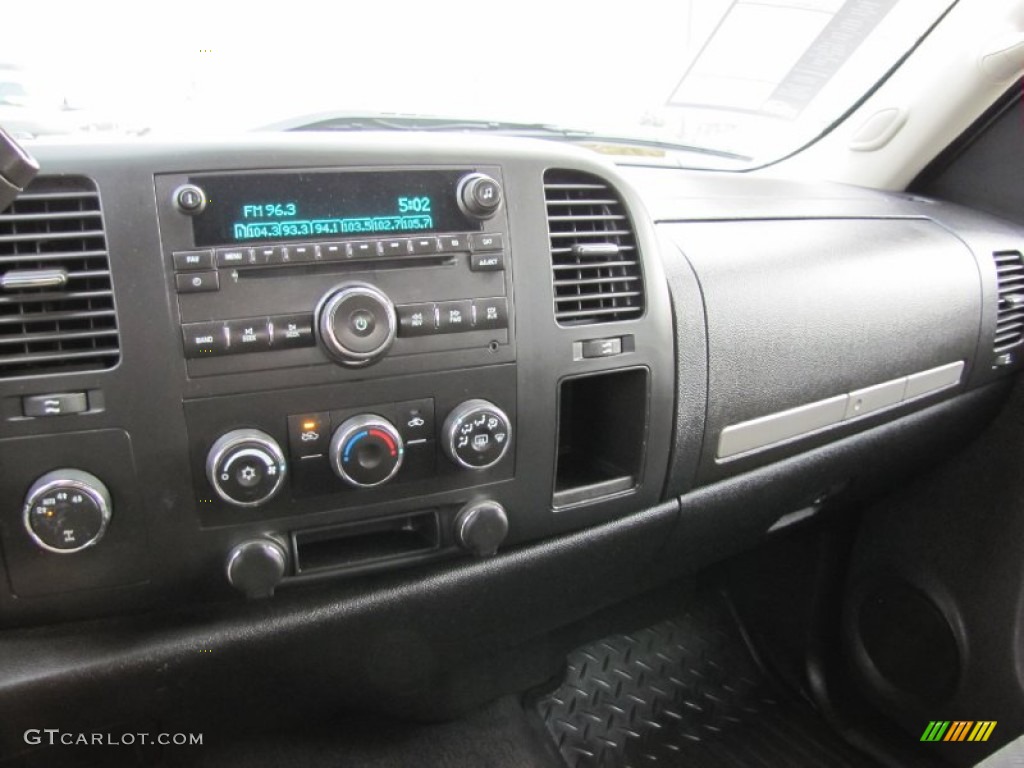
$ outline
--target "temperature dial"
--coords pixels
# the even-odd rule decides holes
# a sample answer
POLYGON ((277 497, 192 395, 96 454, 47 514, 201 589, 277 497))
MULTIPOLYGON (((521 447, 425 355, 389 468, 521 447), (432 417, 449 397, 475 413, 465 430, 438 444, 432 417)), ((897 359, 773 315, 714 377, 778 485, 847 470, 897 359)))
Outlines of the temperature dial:
POLYGON ((371 414, 351 417, 341 424, 332 436, 329 453, 333 470, 343 480, 356 487, 372 487, 384 484, 398 472, 403 462, 404 446, 401 436, 389 421, 371 414))
POLYGON ((507 415, 499 408, 486 400, 474 399, 462 403, 449 414, 443 426, 444 450, 453 462, 467 469, 480 470, 492 467, 500 461, 507 451, 511 436, 511 426, 507 415))
POLYGON ((35 544, 46 551, 61 554, 75 553, 94 545, 102 538, 110 521, 112 508, 110 495, 104 484, 90 473, 73 469, 58 469, 43 475, 29 488, 24 507, 24 526, 35 544))
POLYGON ((255 507, 267 502, 275 496, 282 487, 287 467, 283 453, 279 445, 270 435, 256 429, 241 429, 226 433, 213 444, 207 457, 207 476, 216 493, 224 500, 234 505, 244 507, 255 507))

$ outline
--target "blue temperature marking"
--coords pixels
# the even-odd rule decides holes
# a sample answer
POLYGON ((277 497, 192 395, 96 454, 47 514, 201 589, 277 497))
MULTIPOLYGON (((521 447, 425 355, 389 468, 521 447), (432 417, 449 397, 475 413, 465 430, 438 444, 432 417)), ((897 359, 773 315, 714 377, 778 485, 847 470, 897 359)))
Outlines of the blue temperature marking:
POLYGON ((343 457, 343 462, 348 462, 352 446, 362 438, 368 436, 368 431, 365 430, 359 433, 358 433, 346 444, 343 457))

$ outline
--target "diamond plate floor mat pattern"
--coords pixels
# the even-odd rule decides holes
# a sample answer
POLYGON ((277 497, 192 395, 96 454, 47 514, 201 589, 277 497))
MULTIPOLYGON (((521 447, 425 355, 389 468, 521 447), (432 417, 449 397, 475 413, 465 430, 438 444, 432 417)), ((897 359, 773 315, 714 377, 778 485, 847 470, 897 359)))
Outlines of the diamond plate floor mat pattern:
POLYGON ((827 766, 858 768, 877 765, 848 746, 804 702, 777 687, 756 665, 722 601, 710 600, 690 612, 629 635, 615 635, 574 651, 569 657, 567 678, 559 689, 539 700, 537 709, 569 768, 632 768, 660 766, 817 768, 827 766))

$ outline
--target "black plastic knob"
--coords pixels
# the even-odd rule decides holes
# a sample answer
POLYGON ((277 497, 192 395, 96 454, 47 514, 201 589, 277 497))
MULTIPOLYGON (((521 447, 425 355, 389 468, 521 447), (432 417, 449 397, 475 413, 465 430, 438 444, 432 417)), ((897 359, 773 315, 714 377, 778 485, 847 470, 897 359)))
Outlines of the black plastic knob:
POLYGON ((478 557, 494 555, 507 536, 508 530, 508 517, 502 505, 494 501, 482 501, 469 504, 460 511, 455 522, 455 536, 460 546, 478 557))
POLYGON ((209 452, 207 460, 207 476, 212 486, 220 498, 234 505, 244 507, 255 507, 270 501, 282 488, 287 466, 285 458, 279 444, 269 435, 256 429, 238 429, 225 434, 214 443, 209 452))
POLYGON ((233 548, 229 554, 226 565, 226 575, 230 584, 250 598, 270 597, 283 578, 287 568, 287 554, 281 543, 269 538, 260 538, 243 542, 233 548))
POLYGON ((501 186, 494 178, 482 173, 473 173, 461 178, 457 190, 457 199, 461 210, 472 218, 483 220, 493 217, 501 207, 503 196, 501 186))
POLYGON ((74 469, 58 469, 41 476, 28 490, 23 511, 23 524, 32 541, 43 550, 58 554, 71 554, 93 546, 100 541, 107 529, 112 513, 111 497, 105 485, 92 474, 74 469))
POLYGON ((329 356, 337 362, 352 367, 368 365, 383 356, 395 340, 397 329, 397 315, 393 304, 387 295, 375 287, 365 283, 348 283, 336 287, 322 299, 317 309, 317 330, 320 343, 329 356))
POLYGON ((404 456, 404 443, 397 429, 387 420, 371 413, 352 417, 343 422, 333 434, 329 450, 332 468, 338 477, 353 486, 366 488, 381 485, 390 480, 400 469, 404 456))
POLYGON ((181 213, 192 216, 199 214, 206 208, 207 200, 204 190, 196 185, 190 183, 179 186, 173 193, 173 201, 175 206, 181 213))

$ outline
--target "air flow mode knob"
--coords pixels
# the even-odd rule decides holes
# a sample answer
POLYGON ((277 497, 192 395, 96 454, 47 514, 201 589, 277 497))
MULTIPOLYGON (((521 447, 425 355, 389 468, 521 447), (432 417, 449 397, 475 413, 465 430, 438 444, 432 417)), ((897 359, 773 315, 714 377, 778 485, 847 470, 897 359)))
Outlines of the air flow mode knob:
POLYGON ((453 409, 444 422, 443 431, 443 448, 450 459, 456 464, 466 469, 481 470, 489 468, 497 464, 507 452, 511 437, 511 426, 508 416, 500 408, 486 400, 474 399, 462 403, 453 409))

